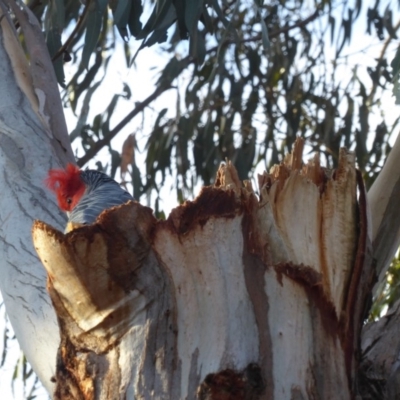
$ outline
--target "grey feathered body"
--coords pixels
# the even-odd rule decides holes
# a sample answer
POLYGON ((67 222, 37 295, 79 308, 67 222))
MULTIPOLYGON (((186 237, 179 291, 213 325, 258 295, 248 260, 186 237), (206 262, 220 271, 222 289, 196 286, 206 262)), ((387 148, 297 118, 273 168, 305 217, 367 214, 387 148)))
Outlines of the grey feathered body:
POLYGON ((72 211, 67 213, 69 220, 69 222, 83 224, 92 224, 101 213, 101 212, 111 207, 123 204, 134 198, 127 192, 114 180, 105 174, 101 172, 93 170, 86 170, 81 172, 81 177, 86 185, 86 189, 82 197, 79 202, 72 211))

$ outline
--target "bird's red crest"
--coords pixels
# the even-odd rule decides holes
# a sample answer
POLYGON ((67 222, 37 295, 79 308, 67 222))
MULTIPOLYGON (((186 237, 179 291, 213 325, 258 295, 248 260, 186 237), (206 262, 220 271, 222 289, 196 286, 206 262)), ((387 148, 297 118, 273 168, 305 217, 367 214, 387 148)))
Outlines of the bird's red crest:
POLYGON ((80 177, 81 171, 77 166, 69 163, 65 170, 61 169, 54 169, 49 171, 48 176, 45 181, 46 186, 51 190, 56 193, 59 206, 63 211, 71 211, 79 201, 85 190, 85 185, 80 177))

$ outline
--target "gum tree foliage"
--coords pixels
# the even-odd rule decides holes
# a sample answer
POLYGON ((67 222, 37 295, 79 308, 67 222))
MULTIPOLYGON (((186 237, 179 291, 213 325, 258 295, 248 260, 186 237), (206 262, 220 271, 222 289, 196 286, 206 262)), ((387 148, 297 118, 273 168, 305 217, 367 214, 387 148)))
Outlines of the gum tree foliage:
MULTIPOLYGON (((262 164, 266 168, 282 159, 284 154, 291 151, 296 136, 305 137, 311 152, 319 152, 327 166, 335 168, 340 147, 344 146, 356 152, 357 162, 368 187, 373 183, 390 149, 388 139, 397 128, 399 117, 389 126, 380 100, 383 92, 392 90, 396 101, 400 103, 400 47, 395 54, 400 21, 395 19, 399 6, 392 2, 378 0, 374 2, 302 1, 167 1, 146 2, 123 0, 112 2, 88 0, 84 5, 60 0, 51 3, 32 3, 32 7, 43 22, 59 81, 66 89, 65 101, 79 117, 77 125, 71 135, 71 141, 80 138, 85 155, 77 160, 82 167, 105 147, 109 147, 110 157, 108 172, 114 175, 119 165, 130 172, 130 179, 124 174, 124 180, 132 182, 135 197, 139 200, 163 185, 166 176, 172 174, 178 201, 182 201, 197 183, 208 185, 212 182, 219 164, 227 158, 233 161, 241 179, 250 178, 255 166, 262 164), (112 73, 107 67, 117 40, 125 40, 126 65, 133 65, 138 52, 145 47, 156 45, 168 61, 158 80, 154 93, 137 106, 115 126, 110 126, 110 119, 115 112, 120 95, 111 98, 106 114, 87 119, 90 103, 105 73, 112 73), (142 112, 158 97, 169 94, 174 90, 179 100, 173 110, 157 109, 152 129, 147 135, 145 172, 136 165, 135 157, 122 159, 119 151, 111 147, 110 142, 133 117, 140 118, 142 112), (368 65, 357 63, 350 57, 352 46, 365 31, 380 49, 379 56, 368 65), (66 61, 76 63, 77 72, 70 82, 64 82, 63 65, 66 61), (61 42, 61 27, 73 29, 66 42, 61 42), (379 118, 381 122, 371 128, 373 118, 379 118)), ((372 315, 377 315, 382 306, 397 299, 397 278, 390 288, 382 289, 372 315)), ((131 87, 127 81, 125 96, 129 99, 131 87)), ((131 139, 127 146, 132 152, 135 141, 131 139)), ((162 215, 156 198, 155 211, 162 215)), ((361 53, 368 53, 368 42, 361 53)), ((394 262, 392 270, 396 270, 398 263, 394 262)), ((99 168, 106 167, 99 161, 99 168)))
MULTIPOLYGON (((296 136, 304 136, 312 149, 321 151, 329 167, 336 165, 339 146, 345 146, 356 151, 359 168, 373 180, 389 149, 386 141, 397 125, 387 127, 379 99, 383 90, 391 90, 393 80, 398 98, 399 54, 388 53, 389 46, 397 37, 398 22, 392 20, 398 9, 394 2, 276 1, 181 1, 161 0, 154 2, 92 0, 84 2, 56 0, 50 2, 32 0, 29 5, 42 23, 60 84, 66 89, 64 100, 80 117, 71 137, 72 141, 80 138, 85 155, 77 161, 82 167, 110 142, 133 117, 139 118, 145 107, 168 90, 178 91, 182 100, 173 117, 166 117, 166 109, 159 110, 146 147, 146 172, 141 174, 134 162, 132 166, 133 193, 137 199, 156 187, 155 179, 158 171, 164 177, 173 169, 179 199, 183 189, 191 189, 196 180, 209 185, 220 162, 228 158, 233 161, 241 179, 248 178, 257 164, 267 159, 267 166, 277 162, 283 154, 291 149, 296 136), (141 43, 139 49, 161 43, 160 49, 169 60, 159 77, 155 92, 115 126, 110 126, 110 119, 117 109, 118 95, 111 99, 106 114, 87 120, 90 103, 105 73, 113 73, 107 67, 117 40, 125 40, 126 62, 132 65, 138 52, 132 50, 135 40, 141 43), (382 51, 374 66, 353 65, 353 74, 343 77, 340 73, 348 58, 349 46, 361 28, 381 41, 382 51), (65 81, 63 67, 67 62, 76 64, 76 73, 69 82, 65 81), (382 115, 382 121, 374 132, 370 130, 371 112, 382 115), (177 78, 185 73, 184 85, 177 86, 177 78), (68 27, 68 40, 62 42, 61 34, 68 27)), ((110 147, 112 176, 121 162, 118 152, 110 147)), ((130 97, 130 87, 127 81, 125 96, 130 97)))
MULTIPOLYGON (((328 167, 336 166, 340 146, 356 151, 358 165, 369 187, 390 150, 388 139, 398 126, 399 118, 390 127, 385 121, 385 112, 380 103, 381 92, 393 89, 396 99, 400 102, 400 52, 389 52, 398 38, 400 22, 396 20, 398 3, 387 0, 371 2, 359 0, 348 2, 321 0, 310 2, 294 0, 250 1, 210 0, 160 0, 156 1, 126 0, 66 0, 31 0, 26 3, 41 22, 65 103, 78 116, 76 128, 71 132, 71 140, 80 142, 84 155, 76 161, 83 167, 103 149, 109 148, 110 160, 97 166, 114 176, 121 165, 125 181, 132 183, 135 198, 139 200, 161 186, 167 176, 173 175, 178 201, 198 183, 208 185, 212 182, 219 164, 227 158, 233 161, 241 179, 248 179, 258 164, 270 165, 279 162, 284 153, 290 152, 296 136, 305 137, 311 151, 319 151, 328 167), (105 74, 114 74, 108 65, 117 43, 123 41, 127 65, 134 65, 138 50, 156 45, 168 61, 159 76, 154 92, 140 103, 133 105, 132 110, 115 125, 109 123, 123 97, 130 99, 131 83, 126 82, 124 95, 116 94, 111 97, 106 113, 88 118, 92 100, 105 74), (174 90, 180 101, 173 110, 158 110, 145 148, 146 160, 145 170, 135 163, 135 141, 132 137, 127 140, 125 157, 109 143, 133 118, 140 118, 145 109, 156 99, 174 90), (341 75, 342 67, 347 64, 349 48, 360 29, 365 29, 370 36, 380 42, 381 53, 371 66, 353 64, 351 74, 341 75), (76 71, 69 81, 65 80, 64 69, 66 63, 73 63, 76 71), (372 114, 381 115, 381 121, 374 130, 370 129, 372 114), (158 175, 163 180, 155 182, 158 175)), ((389 303, 394 302, 399 289, 391 289, 390 296, 389 303)), ((398 272, 393 275, 393 288, 397 288, 398 272)), ((379 309, 386 302, 381 299, 379 309)))

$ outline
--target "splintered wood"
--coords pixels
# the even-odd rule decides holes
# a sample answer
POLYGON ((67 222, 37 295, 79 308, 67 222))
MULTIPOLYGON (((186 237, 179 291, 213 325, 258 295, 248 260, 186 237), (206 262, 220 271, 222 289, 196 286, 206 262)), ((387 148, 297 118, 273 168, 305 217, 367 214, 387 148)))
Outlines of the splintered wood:
POLYGON ((347 285, 355 255, 357 230, 356 220, 357 216, 357 202, 355 160, 355 156, 344 149, 340 151, 338 168, 334 173, 320 166, 319 156, 315 155, 313 159, 304 164, 302 162, 303 140, 298 138, 295 144, 293 152, 286 156, 282 164, 272 167, 271 171, 258 176, 262 207, 270 207, 274 216, 274 221, 280 236, 284 239, 288 259, 281 262, 289 261, 294 264, 308 266, 321 275, 324 292, 331 300, 337 312, 342 309, 346 296, 347 285))
POLYGON ((230 161, 220 166, 214 187, 205 187, 194 201, 188 201, 173 210, 167 221, 156 221, 149 209, 133 202, 104 212, 95 223, 64 235, 40 221, 34 225, 33 236, 36 249, 48 273, 48 288, 60 322, 61 341, 57 366, 55 399, 108 399, 133 398, 219 400, 232 393, 231 399, 339 399, 349 400, 355 396, 358 342, 367 290, 370 284, 371 268, 366 263, 366 211, 362 186, 358 186, 361 201, 357 203, 357 179, 353 155, 341 149, 337 171, 332 172, 321 167, 317 156, 307 163, 302 162, 303 141, 298 139, 290 156, 259 178, 260 196, 256 196, 250 182, 241 183, 230 161))

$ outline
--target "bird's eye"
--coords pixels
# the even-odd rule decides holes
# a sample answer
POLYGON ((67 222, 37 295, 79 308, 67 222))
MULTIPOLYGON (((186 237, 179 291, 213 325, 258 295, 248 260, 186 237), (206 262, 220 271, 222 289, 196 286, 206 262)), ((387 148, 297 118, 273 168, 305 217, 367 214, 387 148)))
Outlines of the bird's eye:
POLYGON ((71 204, 72 203, 72 199, 71 198, 67 198, 66 200, 67 204, 71 204))

